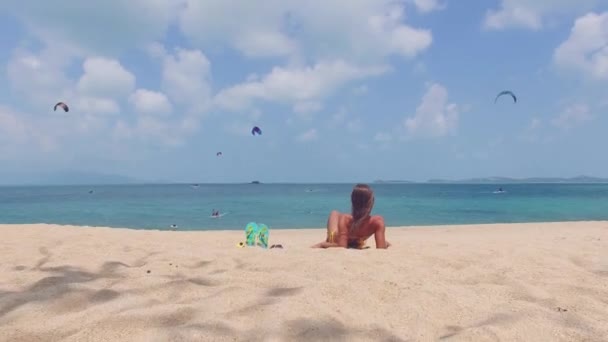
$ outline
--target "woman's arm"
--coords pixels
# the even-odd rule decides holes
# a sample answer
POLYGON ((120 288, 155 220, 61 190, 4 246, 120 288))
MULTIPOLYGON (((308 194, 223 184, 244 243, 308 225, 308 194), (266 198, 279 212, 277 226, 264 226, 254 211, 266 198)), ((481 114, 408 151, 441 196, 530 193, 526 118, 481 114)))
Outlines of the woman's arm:
POLYGON ((344 219, 340 218, 338 224, 338 228, 337 239, 332 242, 325 241, 312 246, 314 248, 337 248, 335 247, 347 248, 348 240, 348 230, 346 225, 344 219))
POLYGON ((385 232, 386 230, 384 221, 382 217, 378 216, 377 216, 375 220, 372 223, 372 224, 374 228, 374 234, 376 246, 377 249, 385 249, 389 247, 391 245, 386 241, 385 236, 385 232))

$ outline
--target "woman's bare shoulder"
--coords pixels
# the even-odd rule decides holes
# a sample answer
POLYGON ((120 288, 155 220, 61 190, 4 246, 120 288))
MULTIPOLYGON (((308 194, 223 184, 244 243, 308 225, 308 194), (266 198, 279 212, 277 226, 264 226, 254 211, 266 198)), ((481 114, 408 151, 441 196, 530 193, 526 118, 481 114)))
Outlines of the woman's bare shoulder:
POLYGON ((384 226, 385 224, 384 219, 382 216, 378 215, 372 215, 370 218, 370 224, 373 225, 377 225, 384 226))

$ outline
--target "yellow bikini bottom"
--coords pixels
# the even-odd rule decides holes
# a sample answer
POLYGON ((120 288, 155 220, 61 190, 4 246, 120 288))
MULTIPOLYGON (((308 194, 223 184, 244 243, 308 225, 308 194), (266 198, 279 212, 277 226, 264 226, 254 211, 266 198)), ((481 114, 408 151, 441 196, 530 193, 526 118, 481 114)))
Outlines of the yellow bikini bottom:
MULTIPOLYGON (((348 248, 356 248, 361 249, 366 246, 365 245, 365 240, 363 239, 349 239, 348 244, 348 248)), ((337 236, 336 232, 329 232, 328 238, 328 242, 331 243, 337 243, 336 234, 337 236)))

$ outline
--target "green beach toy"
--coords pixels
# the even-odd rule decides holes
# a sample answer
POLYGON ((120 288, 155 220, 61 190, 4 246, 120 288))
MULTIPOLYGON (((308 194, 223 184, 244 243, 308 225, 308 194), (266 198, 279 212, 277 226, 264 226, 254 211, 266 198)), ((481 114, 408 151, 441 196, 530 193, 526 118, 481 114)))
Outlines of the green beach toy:
POLYGON ((254 222, 251 222, 246 225, 245 231, 246 233, 246 244, 249 246, 254 246, 255 244, 259 229, 258 225, 254 222))
POLYGON ((259 226, 258 241, 258 245, 259 245, 264 248, 268 248, 269 232, 269 228, 264 224, 260 224, 259 226))

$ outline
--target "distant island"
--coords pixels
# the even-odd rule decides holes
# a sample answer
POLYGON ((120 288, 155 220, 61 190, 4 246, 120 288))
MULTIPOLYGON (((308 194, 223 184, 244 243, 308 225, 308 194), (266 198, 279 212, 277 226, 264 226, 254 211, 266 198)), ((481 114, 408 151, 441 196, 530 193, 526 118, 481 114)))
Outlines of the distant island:
POLYGON ((555 177, 540 177, 522 178, 500 177, 485 177, 465 179, 456 180, 436 179, 431 179, 427 181, 418 182, 406 180, 374 180, 373 183, 378 184, 531 184, 536 183, 559 184, 583 184, 608 183, 608 178, 604 178, 587 176, 578 176, 576 177, 565 178, 555 177))
POLYGON ((416 182, 404 180, 375 180, 374 183, 379 184, 407 184, 416 183, 416 182))
POLYGON ((438 184, 521 184, 544 183, 555 184, 559 183, 568 184, 580 184, 603 183, 608 183, 608 178, 604 178, 585 176, 579 176, 568 178, 550 177, 546 178, 542 177, 522 178, 498 177, 474 178, 461 180, 454 180, 432 179, 427 181, 427 183, 438 184))
POLYGON ((251 184, 262 184, 258 181, 252 181, 251 184))

